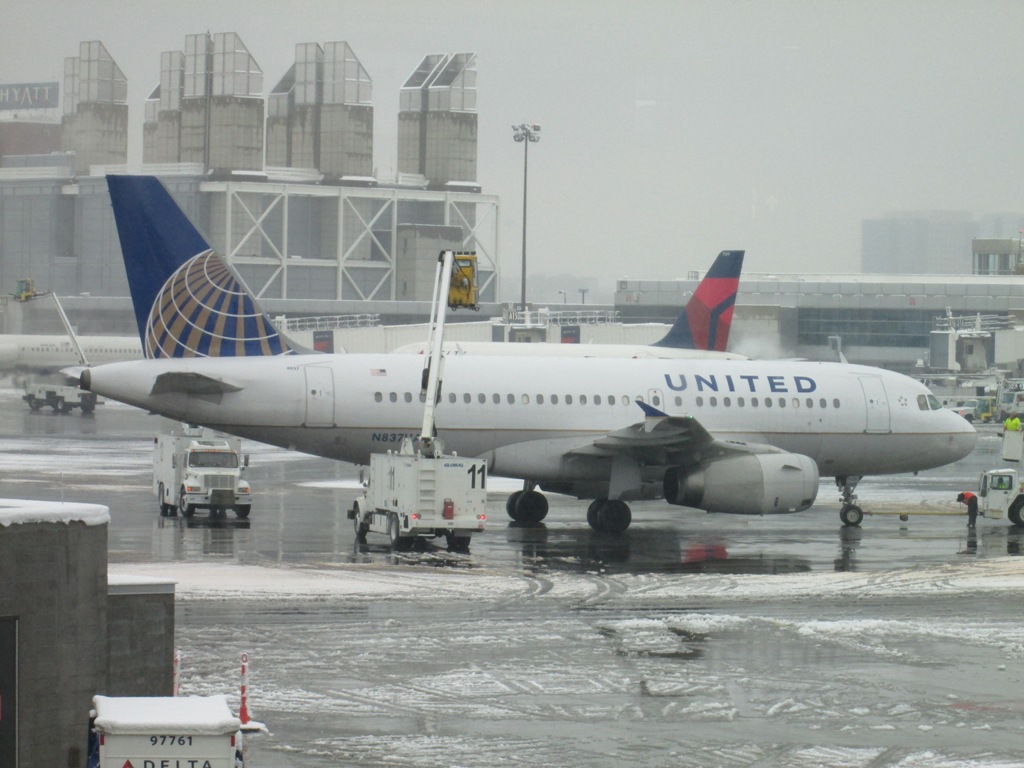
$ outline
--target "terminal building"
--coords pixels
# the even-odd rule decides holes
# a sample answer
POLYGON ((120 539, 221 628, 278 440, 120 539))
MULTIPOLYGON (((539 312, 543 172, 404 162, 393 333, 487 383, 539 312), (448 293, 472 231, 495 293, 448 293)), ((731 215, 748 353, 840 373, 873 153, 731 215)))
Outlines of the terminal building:
MULTIPOLYGON (((304 318, 332 315, 376 316, 381 323, 419 322, 428 317, 437 252, 445 248, 477 252, 482 312, 473 319, 509 313, 498 290, 499 199, 484 193, 477 177, 477 56, 470 52, 425 54, 399 85, 399 114, 383 117, 374 111, 374 81, 352 45, 345 41, 297 43, 293 63, 264 97, 264 72, 237 32, 188 34, 181 49, 159 53, 159 80, 145 104, 142 166, 127 168, 127 78, 99 40, 81 43, 77 56, 66 59, 61 105, 56 82, 0 87, 0 294, 8 294, 23 277, 59 295, 81 334, 135 333, 134 318, 104 178, 105 173, 140 172, 159 175, 217 252, 226 257, 271 315, 304 318), (373 125, 379 118, 397 121, 397 174, 385 178, 374 171, 373 125)), ((1018 365, 1016 354, 988 339, 983 355, 944 347, 932 337, 946 318, 985 316, 986 328, 1011 328, 1024 303, 1020 239, 1006 236, 1024 229, 1024 215, 926 211, 895 213, 862 223, 862 268, 871 275, 742 275, 732 347, 750 355, 835 359, 838 346, 849 360, 905 370, 972 364, 1018 365)), ((695 271, 690 280, 617 282, 613 311, 623 323, 672 323, 701 275, 695 271)), ((60 320, 46 303, 0 300, 0 332, 61 333, 60 320)), ((545 314, 554 332, 524 335, 534 340, 590 337, 559 331, 557 311, 545 314)), ((483 340, 514 338, 487 326, 479 331, 483 340)), ((633 342, 657 332, 638 328, 633 342)))
MULTIPOLYGON (((160 81, 146 102, 142 166, 129 170, 159 175, 218 252, 226 257, 271 312, 295 314, 377 312, 389 318, 395 302, 430 303, 436 254, 444 248, 477 252, 483 302, 497 302, 498 199, 482 193, 477 178, 476 57, 473 53, 433 54, 424 57, 401 87, 398 152, 400 172, 392 179, 373 176, 373 81, 348 42, 297 44, 294 64, 271 91, 268 115, 261 67, 236 32, 187 35, 183 50, 160 53, 160 81)), ((64 297, 82 333, 134 333, 129 293, 103 176, 127 171, 127 80, 100 42, 82 43, 78 57, 67 60, 60 140, 47 147, 3 140, 17 120, 0 121, 0 228, 0 286, 13 286, 26 277, 64 297)), ((0 332, 60 332, 34 308, 6 308, 0 314, 0 332)))

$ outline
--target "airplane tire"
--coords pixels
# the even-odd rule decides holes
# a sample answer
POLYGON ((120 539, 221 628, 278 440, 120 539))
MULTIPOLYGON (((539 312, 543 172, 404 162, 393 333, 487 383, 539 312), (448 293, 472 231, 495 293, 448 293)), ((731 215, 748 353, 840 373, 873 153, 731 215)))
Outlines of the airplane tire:
POLYGON ((521 519, 518 516, 517 508, 519 500, 525 492, 521 490, 512 493, 506 500, 506 511, 510 519, 514 521, 518 521, 521 519))
POLYGON ((859 506, 851 504, 843 506, 840 512, 840 519, 845 526, 859 526, 863 519, 863 512, 859 506))
POLYGON ((611 533, 622 533, 628 528, 631 522, 631 511, 628 505, 624 502, 620 500, 608 500, 603 506, 599 512, 598 516, 601 530, 611 533))
POLYGON ((240 519, 245 519, 249 516, 251 509, 251 505, 239 505, 234 508, 236 517, 240 519))
POLYGON ((514 508, 516 521, 533 524, 541 522, 547 515, 549 508, 548 501, 544 495, 536 491, 523 491, 516 502, 514 508))
POLYGON ((595 499, 589 504, 587 512, 587 521, 590 526, 596 530, 600 530, 600 508, 606 503, 607 499, 595 499))

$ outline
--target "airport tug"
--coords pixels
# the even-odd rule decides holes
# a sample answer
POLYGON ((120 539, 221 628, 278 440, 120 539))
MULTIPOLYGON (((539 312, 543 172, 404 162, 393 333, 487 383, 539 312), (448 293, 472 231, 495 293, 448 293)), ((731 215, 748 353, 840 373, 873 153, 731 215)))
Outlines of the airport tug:
MULTIPOLYGON (((1024 484, 1017 469, 1012 466, 984 471, 980 474, 978 495, 980 499, 979 512, 983 517, 997 520, 1007 518, 1015 527, 1024 528, 1024 484)), ((1002 460, 1018 464, 1024 457, 1024 432, 1005 430, 1003 436, 1002 460)))
POLYGON ((405 438, 397 451, 371 455, 369 475, 364 494, 356 499, 347 516, 353 520, 357 541, 365 542, 367 533, 387 534, 393 549, 407 552, 417 540, 445 536, 450 551, 467 551, 473 532, 485 530, 487 461, 444 453, 443 442, 437 437, 435 416, 443 375, 443 333, 446 307, 476 309, 476 259, 446 249, 439 254, 431 311, 428 354, 421 378, 421 393, 424 409, 421 433, 416 439, 405 438))

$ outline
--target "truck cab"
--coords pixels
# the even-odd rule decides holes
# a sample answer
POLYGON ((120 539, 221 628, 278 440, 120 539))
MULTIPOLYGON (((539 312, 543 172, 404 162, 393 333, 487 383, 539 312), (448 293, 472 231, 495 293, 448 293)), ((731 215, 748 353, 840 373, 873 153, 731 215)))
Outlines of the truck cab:
POLYGON ((1024 496, 1017 470, 1010 468, 1001 468, 981 472, 977 493, 980 499, 979 512, 987 519, 1009 519, 1016 527, 1024 528, 1024 520, 1021 515, 1024 511, 1024 496))

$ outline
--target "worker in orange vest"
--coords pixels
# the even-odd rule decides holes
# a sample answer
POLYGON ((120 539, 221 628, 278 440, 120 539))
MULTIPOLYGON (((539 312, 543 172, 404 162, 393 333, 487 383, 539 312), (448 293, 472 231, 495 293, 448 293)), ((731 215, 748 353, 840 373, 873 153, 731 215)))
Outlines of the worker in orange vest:
POLYGON ((972 492, 968 491, 959 493, 956 501, 967 504, 968 524, 968 528, 974 528, 978 511, 978 496, 972 492))

